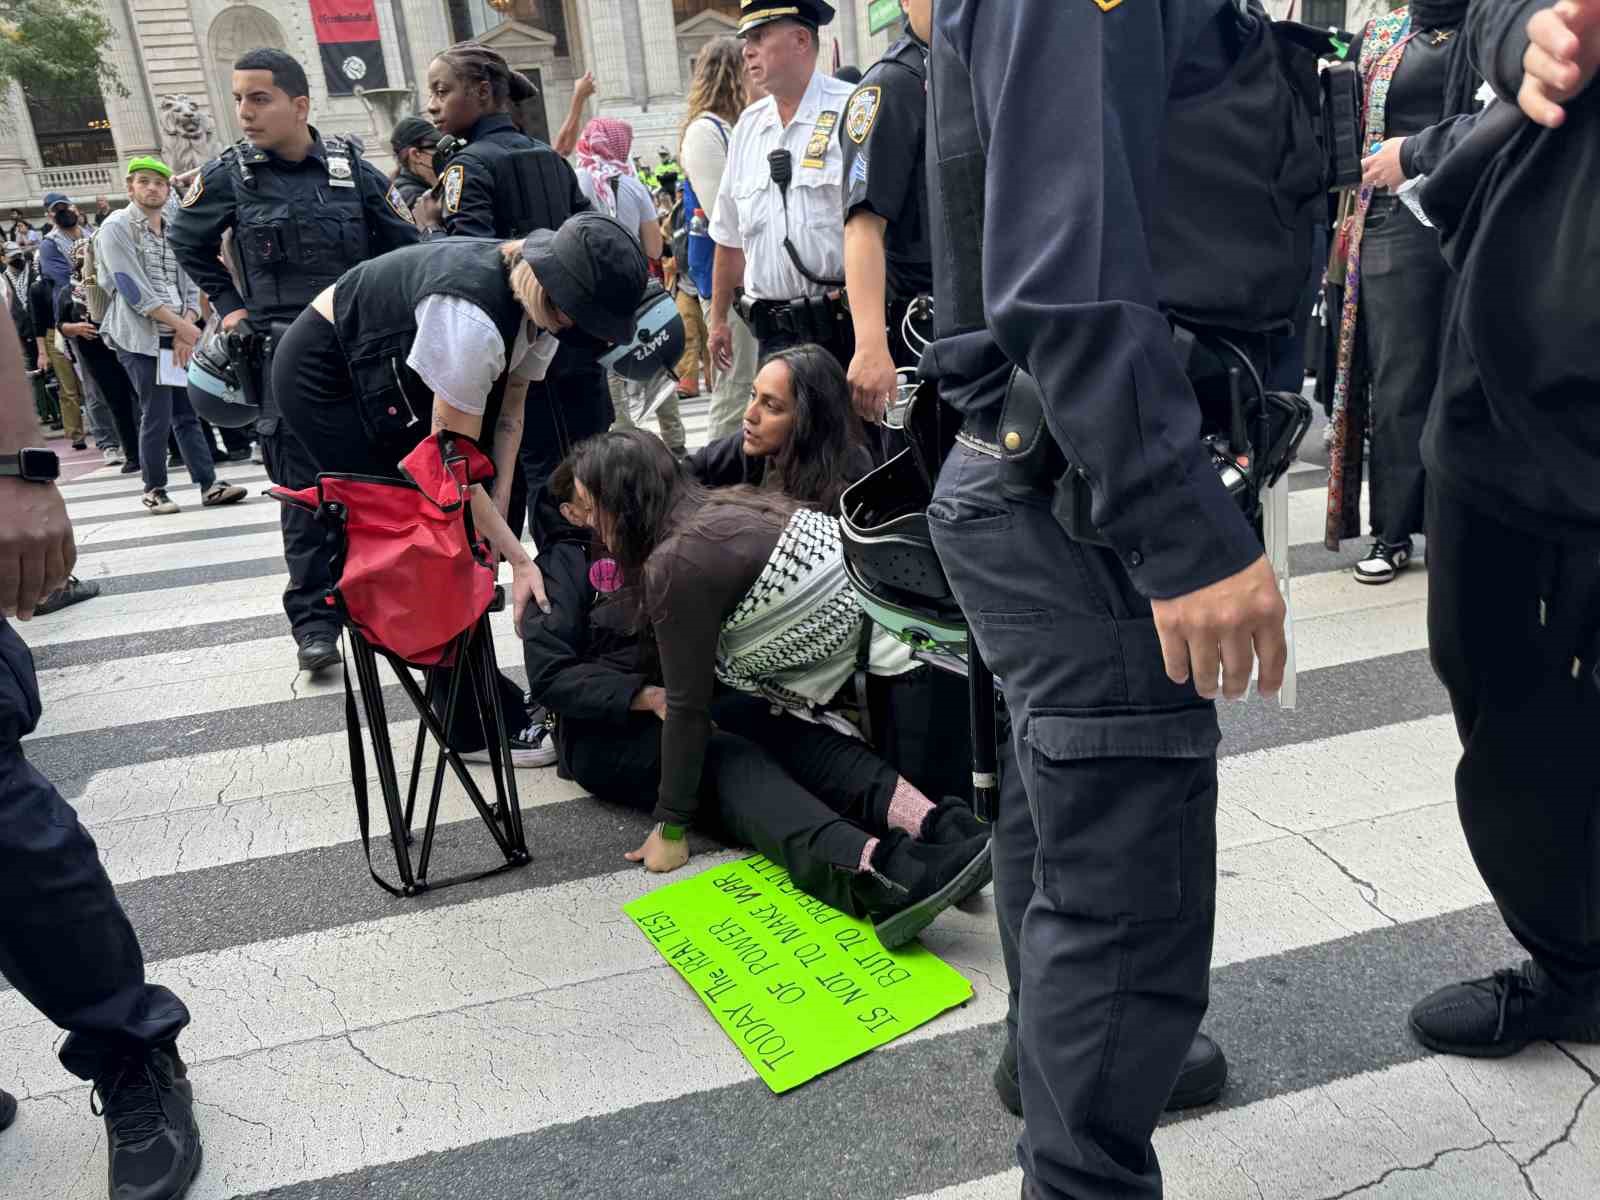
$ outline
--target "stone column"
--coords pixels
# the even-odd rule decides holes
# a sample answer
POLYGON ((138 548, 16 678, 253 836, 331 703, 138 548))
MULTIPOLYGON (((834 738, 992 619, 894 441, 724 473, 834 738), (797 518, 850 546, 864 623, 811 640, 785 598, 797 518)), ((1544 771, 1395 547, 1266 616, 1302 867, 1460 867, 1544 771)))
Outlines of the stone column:
POLYGON ((635 0, 641 28, 646 86, 643 98, 651 104, 681 102, 684 98, 684 84, 681 77, 672 0, 635 0))
MULTIPOLYGON (((126 5, 120 2, 105 5, 114 32, 106 50, 120 82, 129 94, 121 97, 111 90, 102 89, 119 161, 136 155, 161 153, 160 139, 152 102, 152 90, 144 72, 144 63, 126 5)), ((202 90, 198 99, 209 108, 209 99, 202 90)))
POLYGON ((643 94, 642 57, 636 75, 627 44, 630 25, 634 39, 638 38, 637 11, 632 0, 593 0, 586 7, 588 19, 586 47, 591 60, 585 66, 594 72, 597 89, 597 103, 601 111, 636 108, 643 94), (633 10, 633 20, 625 19, 624 3, 633 10))

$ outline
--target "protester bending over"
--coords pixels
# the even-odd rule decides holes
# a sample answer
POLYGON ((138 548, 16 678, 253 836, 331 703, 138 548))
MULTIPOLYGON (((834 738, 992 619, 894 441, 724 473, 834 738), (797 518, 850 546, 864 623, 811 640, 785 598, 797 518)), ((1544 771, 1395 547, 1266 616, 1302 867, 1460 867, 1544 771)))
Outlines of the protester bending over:
MULTIPOLYGON (((717 726, 707 736, 704 765, 696 788, 711 832, 734 842, 753 845, 785 866, 797 885, 836 908, 874 918, 886 946, 910 940, 945 907, 980 888, 988 880, 987 832, 960 799, 935 805, 862 742, 820 724, 771 715, 766 702, 734 692, 712 702, 717 726), (752 740, 732 730, 764 725, 772 735, 752 740)), ((577 500, 572 465, 565 462, 554 474, 535 514, 540 566, 551 601, 549 614, 530 613, 522 630, 530 692, 560 718, 559 737, 562 770, 596 796, 647 811, 654 805, 662 773, 662 740, 668 701, 653 651, 639 633, 637 607, 627 595, 597 589, 611 586, 612 564, 591 547, 592 510, 577 500)), ((626 856, 658 870, 682 864, 675 856, 663 863, 640 849, 626 856)))

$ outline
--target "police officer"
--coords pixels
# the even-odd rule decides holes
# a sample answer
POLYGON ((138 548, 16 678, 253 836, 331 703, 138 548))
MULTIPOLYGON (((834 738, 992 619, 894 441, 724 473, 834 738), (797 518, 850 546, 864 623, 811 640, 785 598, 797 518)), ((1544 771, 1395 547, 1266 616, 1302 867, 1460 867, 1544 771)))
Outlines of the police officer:
POLYGON ((997 829, 996 896, 1002 895, 1000 858, 1029 860, 1024 883, 1003 889, 1011 927, 1020 941, 1019 1074, 1025 1125, 1019 1148, 1026 1198, 1159 1197, 1163 1185, 1150 1135, 1188 1057, 1220 1053, 1196 1036, 1207 1002, 1215 901, 1217 696, 1241 697, 1258 658, 1262 693, 1276 693, 1284 671, 1283 602, 1251 525, 1226 493, 1200 442, 1200 411, 1162 312, 1147 234, 1162 194, 1159 166, 1168 95, 1178 77, 1197 90, 1229 78, 1228 0, 1017 5, 1006 0, 939 0, 930 43, 929 171, 937 338, 922 366, 964 421, 927 514, 932 537, 983 657, 1003 684, 1029 816, 997 829), (1072 458, 1093 497, 1087 525, 1056 518, 1054 483, 1074 477, 1028 456, 1035 446, 1072 458))
MULTIPOLYGON (((313 297, 355 263, 419 240, 407 206, 380 171, 364 160, 346 138, 322 135, 308 124, 309 90, 303 66, 282 51, 260 48, 247 53, 234 64, 232 83, 244 139, 204 166, 182 200, 168 237, 180 263, 210 297, 228 331, 248 317, 256 334, 265 338, 294 319, 313 297), (237 283, 219 259, 224 233, 230 230, 237 283)), ((281 522, 290 580, 284 599, 302 670, 316 671, 338 663, 337 618, 321 600, 331 582, 321 532, 309 515, 284 505, 281 522)), ((316 468, 302 445, 281 425, 270 392, 270 373, 263 364, 240 366, 254 372, 262 411, 257 423, 270 479, 287 487, 312 484, 316 468)))
POLYGON ((800 342, 816 342, 830 350, 844 367, 852 360, 853 337, 844 299, 844 246, 842 212, 842 153, 836 132, 852 86, 818 71, 818 27, 831 21, 835 10, 822 0, 750 0, 742 4, 738 31, 752 82, 766 91, 765 97, 745 110, 734 130, 710 228, 716 247, 709 341, 718 369, 732 369, 732 332, 727 321, 734 302, 756 335, 761 357, 800 342))
MULTIPOLYGON (((513 115, 515 106, 538 95, 532 84, 492 48, 468 41, 445 49, 429 66, 427 114, 445 137, 438 157, 440 225, 449 235, 520 238, 534 229, 558 229, 571 214, 590 210, 571 165, 550 147, 519 130, 513 115)), ((613 413, 604 371, 580 348, 564 345, 543 381, 532 384, 527 405, 523 455, 513 495, 512 524, 521 529, 525 497, 534 495, 570 445, 609 427, 613 413)))
POLYGON ((418 116, 409 116, 397 123, 391 136, 391 146, 397 165, 391 181, 408 208, 437 182, 433 159, 440 135, 432 123, 418 116))
POLYGON ((909 18, 914 9, 925 27, 933 0, 901 0, 902 11, 909 14, 904 34, 864 76, 848 104, 838 134, 843 153, 845 273, 855 340, 855 355, 847 367, 853 403, 863 420, 878 422, 896 394, 896 369, 916 366, 921 350, 908 345, 901 331, 912 304, 932 291, 932 270, 926 218, 925 148, 927 48, 909 18))

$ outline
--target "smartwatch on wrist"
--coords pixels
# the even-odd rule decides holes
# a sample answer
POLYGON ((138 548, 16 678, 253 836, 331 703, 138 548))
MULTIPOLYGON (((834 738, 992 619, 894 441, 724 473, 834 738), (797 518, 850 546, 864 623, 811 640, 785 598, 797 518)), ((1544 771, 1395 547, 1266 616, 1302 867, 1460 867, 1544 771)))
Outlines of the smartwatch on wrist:
POLYGON ((663 823, 658 825, 661 837, 667 841, 682 841, 686 835, 686 826, 679 824, 663 823))
POLYGON ((59 459, 55 452, 40 448, 23 448, 13 454, 0 454, 0 478, 11 477, 34 483, 54 483, 60 475, 59 459))

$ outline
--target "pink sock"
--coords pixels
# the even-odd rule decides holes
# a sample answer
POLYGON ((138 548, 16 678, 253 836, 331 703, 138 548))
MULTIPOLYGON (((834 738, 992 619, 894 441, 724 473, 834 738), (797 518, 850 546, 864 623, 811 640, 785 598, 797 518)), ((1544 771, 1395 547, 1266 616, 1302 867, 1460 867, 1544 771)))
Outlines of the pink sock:
POLYGON ((872 856, 881 841, 878 837, 871 837, 865 844, 862 850, 857 872, 864 874, 870 872, 872 856))
POLYGON ((936 807, 931 801, 904 777, 899 777, 890 803, 887 816, 889 826, 907 832, 914 838, 920 838, 926 816, 936 807))

